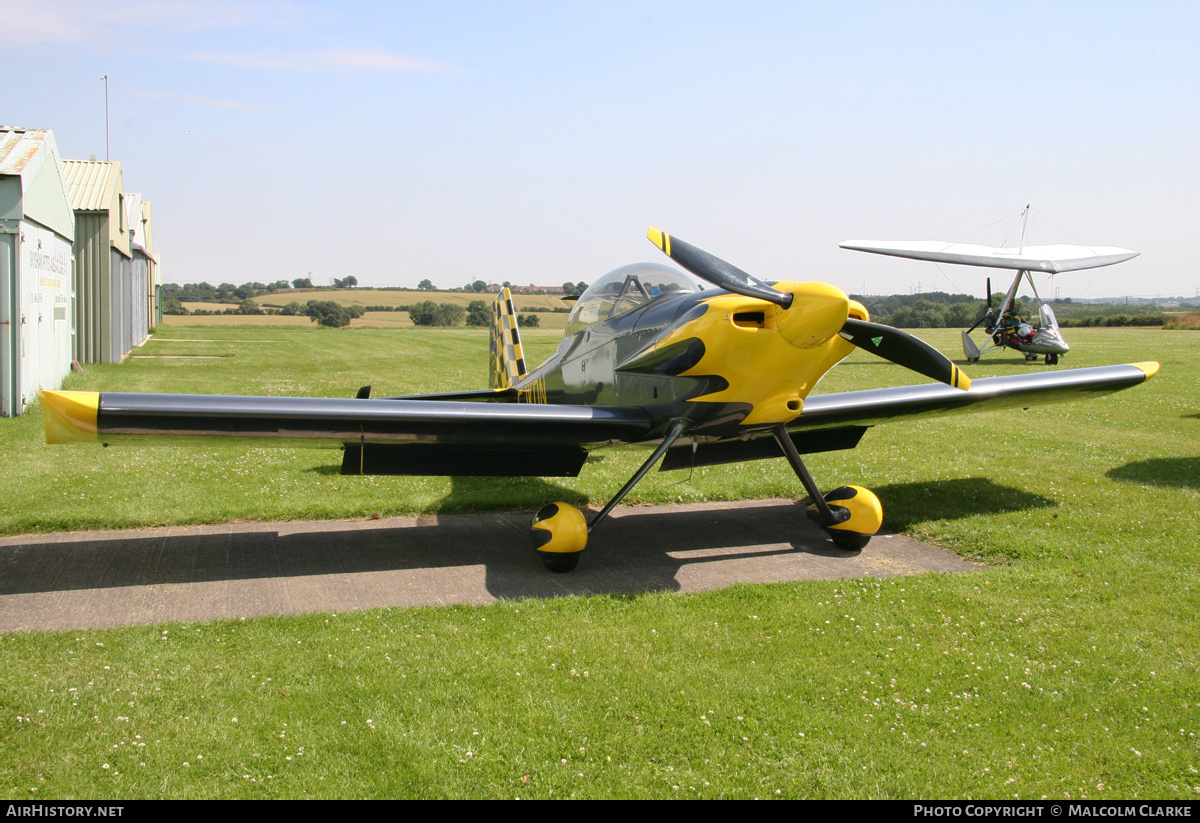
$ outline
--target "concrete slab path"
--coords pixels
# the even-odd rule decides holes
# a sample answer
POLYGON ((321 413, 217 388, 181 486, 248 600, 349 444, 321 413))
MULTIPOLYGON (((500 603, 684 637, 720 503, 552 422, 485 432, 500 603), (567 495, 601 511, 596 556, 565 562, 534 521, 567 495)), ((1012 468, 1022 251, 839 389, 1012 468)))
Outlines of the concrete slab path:
POLYGON ((861 577, 888 577, 925 572, 963 572, 984 568, 942 549, 898 535, 880 533, 860 554, 839 550, 805 516, 803 506, 786 499, 665 506, 619 507, 593 536, 575 572, 557 575, 546 570, 528 542, 529 513, 407 517, 346 521, 301 521, 24 536, 0 538, 0 631, 91 628, 401 606, 491 603, 495 600, 580 594, 716 590, 733 584, 861 577))

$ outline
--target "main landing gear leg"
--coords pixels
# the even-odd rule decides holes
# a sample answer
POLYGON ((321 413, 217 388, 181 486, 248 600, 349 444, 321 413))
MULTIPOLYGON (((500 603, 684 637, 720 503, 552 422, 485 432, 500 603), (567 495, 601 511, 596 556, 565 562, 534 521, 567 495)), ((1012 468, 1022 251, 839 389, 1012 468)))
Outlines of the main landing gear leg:
POLYGON ((534 516, 531 528, 533 545, 549 570, 557 572, 568 572, 575 568, 590 533, 621 501, 659 460, 684 431, 689 421, 682 419, 673 422, 666 436, 658 447, 633 476, 596 516, 589 525, 579 509, 569 504, 560 502, 549 504, 534 516))
POLYGON ((869 490, 858 486, 842 486, 823 496, 805 465, 799 453, 784 426, 780 425, 772 433, 813 503, 808 512, 808 516, 826 531, 836 546, 844 550, 855 551, 862 550, 882 525, 882 506, 876 495, 869 490))

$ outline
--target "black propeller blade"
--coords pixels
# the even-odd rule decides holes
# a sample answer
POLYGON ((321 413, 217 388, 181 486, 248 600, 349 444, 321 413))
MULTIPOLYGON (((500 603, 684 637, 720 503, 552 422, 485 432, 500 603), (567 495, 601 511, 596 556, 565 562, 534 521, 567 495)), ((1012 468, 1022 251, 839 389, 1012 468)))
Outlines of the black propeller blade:
POLYGON ((970 378, 943 354, 915 336, 894 327, 871 322, 848 318, 840 334, 846 340, 885 359, 956 388, 967 390, 971 383, 970 378))
MULTIPOLYGON (((970 379, 947 358, 927 343, 894 327, 848 318, 839 333, 846 340, 887 360, 964 391, 970 387, 970 379)), ((695 275, 732 293, 768 301, 787 309, 792 305, 794 296, 770 287, 738 268, 694 246, 671 236, 651 226, 646 236, 674 261, 695 275)))
POLYGON ((990 281, 990 276, 986 281, 987 296, 986 301, 987 308, 979 320, 972 326, 968 329, 967 334, 971 334, 979 325, 985 322, 988 318, 992 316, 992 299, 990 281))
POLYGON ((646 236, 668 256, 691 273, 721 288, 736 294, 765 300, 785 308, 791 307, 793 295, 773 289, 740 269, 713 255, 651 226, 646 236))

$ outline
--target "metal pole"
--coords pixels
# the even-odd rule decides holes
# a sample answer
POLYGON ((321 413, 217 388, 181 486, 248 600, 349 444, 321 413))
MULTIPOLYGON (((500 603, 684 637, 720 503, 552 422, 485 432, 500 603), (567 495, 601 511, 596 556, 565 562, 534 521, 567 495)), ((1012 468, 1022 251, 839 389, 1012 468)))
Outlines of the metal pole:
POLYGON ((100 79, 104 80, 105 86, 105 113, 106 135, 106 161, 111 161, 109 134, 109 102, 108 79, 106 74, 100 79))

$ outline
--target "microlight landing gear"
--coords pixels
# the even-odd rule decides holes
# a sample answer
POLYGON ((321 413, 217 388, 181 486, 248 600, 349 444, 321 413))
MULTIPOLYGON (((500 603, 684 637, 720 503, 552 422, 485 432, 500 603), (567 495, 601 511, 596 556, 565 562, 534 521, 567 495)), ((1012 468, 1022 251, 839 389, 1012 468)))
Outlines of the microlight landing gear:
POLYGON ((569 572, 576 567, 582 550, 586 547, 588 536, 608 515, 660 459, 684 431, 689 421, 683 419, 674 421, 660 445, 632 477, 589 524, 581 511, 574 506, 561 502, 553 503, 543 508, 534 516, 531 526, 531 535, 533 547, 549 570, 555 572, 569 572))
POLYGON ((785 427, 780 425, 773 432, 775 438, 812 501, 807 515, 827 533, 837 547, 849 551, 861 551, 881 528, 883 515, 881 503, 874 493, 862 487, 853 485, 840 487, 823 496, 801 458, 785 427))

